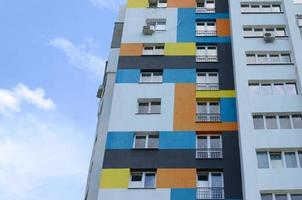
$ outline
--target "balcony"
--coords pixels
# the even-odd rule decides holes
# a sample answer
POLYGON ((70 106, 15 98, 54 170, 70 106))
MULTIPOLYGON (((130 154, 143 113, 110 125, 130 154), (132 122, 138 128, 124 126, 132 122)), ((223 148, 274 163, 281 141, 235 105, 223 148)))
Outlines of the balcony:
POLYGON ((217 31, 215 30, 196 30, 196 36, 199 37, 207 37, 211 36, 209 37, 217 36, 217 31))
POLYGON ((209 8, 201 7, 197 7, 196 10, 197 15, 198 14, 203 13, 215 13, 215 8, 209 8))
POLYGON ((221 120, 220 113, 197 113, 196 116, 196 122, 221 122, 221 120))
POLYGON ((219 83, 197 83, 196 86, 196 90, 199 91, 208 90, 212 91, 215 90, 219 90, 219 83))
POLYGON ((218 56, 216 55, 196 55, 196 62, 200 63, 201 62, 218 62, 218 56))
POLYGON ((219 159, 223 158, 222 148, 199 148, 201 149, 196 149, 196 159, 219 159))
POLYGON ((198 187, 197 190, 196 194, 196 198, 197 200, 212 199, 224 199, 224 188, 222 187, 198 187))

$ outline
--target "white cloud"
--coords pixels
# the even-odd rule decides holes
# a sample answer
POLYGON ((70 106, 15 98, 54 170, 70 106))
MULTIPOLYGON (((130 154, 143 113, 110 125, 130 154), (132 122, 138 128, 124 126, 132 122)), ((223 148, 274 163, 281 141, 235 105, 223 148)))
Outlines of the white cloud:
POLYGON ((105 9, 116 10, 118 9, 119 5, 124 4, 125 2, 125 0, 90 0, 92 4, 99 8, 105 9))
POLYGON ((85 134, 81 133, 79 128, 63 119, 50 120, 34 114, 22 114, 17 116, 14 120, 7 118, 0 118, 0 199, 13 200, 39 200, 42 198, 45 200, 69 200, 83 199, 86 177, 89 161, 89 138, 84 138, 85 134))
POLYGON ((8 114, 11 112, 19 112, 21 109, 21 105, 22 103, 26 103, 31 104, 39 108, 44 110, 48 110, 55 109, 56 106, 52 99, 48 98, 45 98, 45 93, 43 89, 42 88, 38 88, 34 90, 32 90, 25 85, 21 83, 11 90, 1 89, 0 90, 0 114, 8 114))
POLYGON ((50 40, 49 44, 54 47, 64 52, 68 58, 70 64, 80 69, 84 70, 93 74, 98 77, 102 77, 106 61, 93 53, 91 49, 95 43, 93 39, 87 37, 85 43, 84 43, 80 45, 76 45, 72 43, 72 42, 65 38, 59 37, 50 40))

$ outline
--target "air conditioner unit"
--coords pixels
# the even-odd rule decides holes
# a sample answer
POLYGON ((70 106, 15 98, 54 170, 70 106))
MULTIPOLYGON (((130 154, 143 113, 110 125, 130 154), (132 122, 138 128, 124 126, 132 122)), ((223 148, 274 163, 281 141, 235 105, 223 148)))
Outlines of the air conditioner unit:
POLYGON ((153 29, 148 25, 147 25, 143 27, 143 31, 142 31, 144 35, 151 35, 156 31, 153 29))
POLYGON ((269 32, 265 32, 264 35, 264 41, 268 43, 270 43, 274 41, 275 39, 275 35, 273 33, 269 32))

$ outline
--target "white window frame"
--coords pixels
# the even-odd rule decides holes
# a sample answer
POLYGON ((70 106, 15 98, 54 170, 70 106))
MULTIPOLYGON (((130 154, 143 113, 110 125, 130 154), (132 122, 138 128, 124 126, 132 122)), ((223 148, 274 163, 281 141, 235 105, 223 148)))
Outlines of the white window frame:
POLYGON ((163 72, 161 71, 141 71, 140 74, 140 83, 162 83, 163 81, 163 72), (143 75, 149 75, 150 78, 149 81, 145 80, 143 80, 143 75), (161 73, 161 76, 155 76, 155 73, 161 73), (159 80, 157 80, 157 78, 154 77, 158 77, 158 79, 161 79, 159 80))
POLYGON ((295 81, 281 81, 269 82, 265 81, 259 82, 251 81, 250 83, 249 81, 249 86, 251 94, 256 95, 263 96, 276 95, 280 96, 293 95, 298 95, 297 84, 295 81), (274 86, 276 85, 282 85, 283 89, 283 94, 274 94, 274 86), (291 85, 289 84, 295 85, 295 94, 291 94, 288 90, 287 92, 287 85, 291 85), (271 93, 265 93, 265 90, 263 90, 262 91, 263 85, 268 85, 269 83, 270 87, 271 93), (256 86, 256 85, 258 86, 257 91, 257 93, 253 93, 252 89, 251 91, 251 86, 256 86))
POLYGON ((197 104, 197 109, 196 107, 197 111, 197 114, 221 114, 220 103, 219 101, 198 101, 197 104), (198 110, 199 103, 206 103, 207 111, 204 113, 199 113, 198 110), (210 106, 211 103, 217 103, 218 105, 218 109, 220 110, 216 113, 214 113, 210 112, 211 108, 211 104, 210 106))
POLYGON ((216 4, 215 0, 197 0, 196 3, 196 13, 215 13, 216 4), (202 3, 205 5, 203 6, 199 6, 199 4, 200 4, 202 3), (209 3, 209 2, 213 2, 214 3, 209 3))
POLYGON ((297 19, 298 25, 301 29, 302 27, 302 15, 297 15, 297 19))
POLYGON ((218 62, 218 49, 217 45, 197 45, 196 48, 196 62, 218 62), (215 54, 211 54, 210 52, 214 51, 214 47, 215 49, 215 54), (213 50, 209 49, 212 48, 213 48, 213 50))
POLYGON ((160 109, 161 110, 162 102, 161 104, 161 99, 138 99, 137 103, 138 107, 137 110, 138 110, 137 114, 161 114, 161 111, 159 112, 152 112, 152 103, 159 103, 160 109), (144 113, 145 112, 140 112, 139 109, 141 103, 145 103, 146 105, 148 102, 148 112, 144 113))
POLYGON ((220 135, 214 134, 212 135, 197 135, 196 138, 196 150, 197 150, 196 154, 196 158, 203 159, 216 159, 223 158, 222 145, 222 136, 220 135), (212 137, 219 137, 219 147, 212 147, 211 144, 212 137), (206 143, 207 141, 206 147, 200 147, 198 146, 199 142, 198 141, 203 137, 207 138, 202 140, 206 140, 206 143))
POLYGON ((156 31, 160 32, 162 31, 166 31, 166 19, 147 19, 146 21, 146 25, 151 27, 150 28, 150 29, 156 31))
MULTIPOLYGON (((128 185, 129 190, 130 189, 155 189, 156 187, 156 181, 157 175, 156 171, 131 171, 130 173, 130 177, 128 185), (155 178, 154 183, 154 187, 146 187, 145 184, 146 175, 149 174, 154 174, 155 178), (141 174, 142 176, 142 180, 138 183, 133 183, 132 178, 133 174, 137 173, 135 174, 141 174)), ((137 182, 139 181, 134 181, 137 182)))
POLYGON ((158 149, 159 147, 159 133, 157 132, 145 132, 147 133, 141 132, 136 132, 134 136, 133 149, 158 149), (158 147, 149 147, 149 142, 150 136, 157 136, 158 138, 158 147), (136 147, 137 137, 145 137, 145 143, 144 147, 136 147))
POLYGON ((260 26, 262 27, 254 26, 244 26, 243 29, 244 37, 247 38, 263 38, 265 32, 270 32, 272 31, 267 31, 267 29, 274 29, 273 32, 272 32, 275 37, 287 37, 287 35, 286 28, 283 26, 260 26), (257 35, 258 31, 257 32, 254 30, 258 30, 262 29, 262 33, 261 35, 257 35), (285 34, 279 34, 280 30, 281 28, 283 33, 285 34), (251 31, 247 31, 248 28, 251 31))
POLYGON ((217 35, 217 25, 216 21, 197 21, 195 22, 196 32, 196 36, 199 37, 218 36, 217 35), (214 26, 210 26, 209 24, 214 24, 214 26), (203 24, 204 25, 199 25, 199 24, 203 24), (209 28, 212 27, 213 27, 213 29, 209 28))
POLYGON ((246 61, 247 65, 288 65, 292 64, 292 62, 291 53, 289 52, 246 52, 246 61), (272 61, 271 57, 275 57, 278 55, 279 57, 279 62, 272 62, 272 61), (282 62, 282 57, 284 57, 285 55, 288 59, 289 57, 289 62, 282 62), (248 57, 250 57, 253 56, 255 60, 255 62, 249 62, 248 57), (262 62, 261 63, 260 58, 265 58, 266 56, 266 62, 262 62))
POLYGON ((167 0, 149 0, 149 8, 166 8, 167 6, 167 0), (154 6, 151 5, 154 4, 154 6))
POLYGON ((241 3, 241 13, 244 14, 253 14, 270 13, 282 13, 282 5, 279 3, 273 2, 275 3, 266 2, 264 3, 260 2, 258 3, 254 2, 248 3, 250 2, 244 2, 246 3, 241 3), (269 6, 270 8, 268 9, 265 7, 269 6), (277 7, 278 7, 278 9, 274 9, 277 7), (258 7, 258 9, 255 8, 258 7))
POLYGON ((269 191, 271 192, 262 191, 261 194, 262 195, 270 195, 272 198, 272 200, 276 200, 276 195, 285 195, 287 196, 287 200, 292 200, 292 197, 290 196, 295 195, 302 195, 302 192, 295 192, 291 191, 293 192, 289 191, 281 192, 275 191, 277 192, 273 192, 269 191))
POLYGON ((280 116, 289 116, 290 124, 291 127, 289 128, 287 128, 287 130, 290 129, 302 129, 302 128, 296 128, 294 125, 293 116, 298 115, 302 115, 301 113, 269 113, 261 114, 253 113, 252 115, 253 123, 254 125, 254 117, 257 116, 262 116, 262 117, 264 124, 264 128, 262 129, 255 129, 254 127, 254 130, 280 130, 280 129, 282 130, 284 129, 281 129, 280 120, 280 116), (267 126, 265 118, 267 116, 276 116, 277 124, 277 129, 272 129, 268 129, 267 126))
POLYGON ((164 55, 164 48, 165 48, 164 44, 144 44, 143 51, 143 55, 164 55), (151 49, 152 47, 152 50, 146 50, 146 48, 150 48, 151 49))
POLYGON ((217 72, 197 72, 196 75, 196 85, 197 83, 196 89, 199 90, 219 90, 219 73, 217 72), (205 81, 200 80, 202 76, 203 78, 204 76, 205 81), (212 77, 217 77, 215 78, 210 78, 212 77), (217 79, 215 82, 214 79, 217 79))

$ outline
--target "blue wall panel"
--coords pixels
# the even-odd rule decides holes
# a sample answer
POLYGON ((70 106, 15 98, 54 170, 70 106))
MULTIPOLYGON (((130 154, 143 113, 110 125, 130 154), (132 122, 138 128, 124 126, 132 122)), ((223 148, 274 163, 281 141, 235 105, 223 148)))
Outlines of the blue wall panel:
POLYGON ((221 18, 224 19, 228 19, 229 17, 230 16, 226 13, 206 14, 196 14, 194 8, 182 8, 178 9, 178 19, 177 38, 177 42, 188 42, 209 43, 229 43, 231 42, 230 37, 196 37, 195 32, 195 21, 198 20, 205 20, 221 18))
POLYGON ((133 132, 108 132, 106 145, 106 149, 132 149, 133 146, 134 134, 133 132))
POLYGON ((164 69, 163 80, 164 83, 196 83, 196 70, 194 69, 164 69))
POLYGON ((196 147, 196 133, 194 132, 183 132, 179 131, 181 132, 160 132, 160 149, 195 149, 196 147))
POLYGON ((223 98, 220 100, 221 114, 221 118, 222 122, 236 122, 237 120, 236 102, 236 99, 234 98, 223 98))
POLYGON ((116 83, 138 83, 140 79, 140 70, 138 69, 119 69, 117 72, 116 79, 116 83))
POLYGON ((172 188, 171 191, 171 199, 169 200, 196 200, 196 189, 194 188, 190 189, 192 188, 178 188, 176 189, 172 188))

